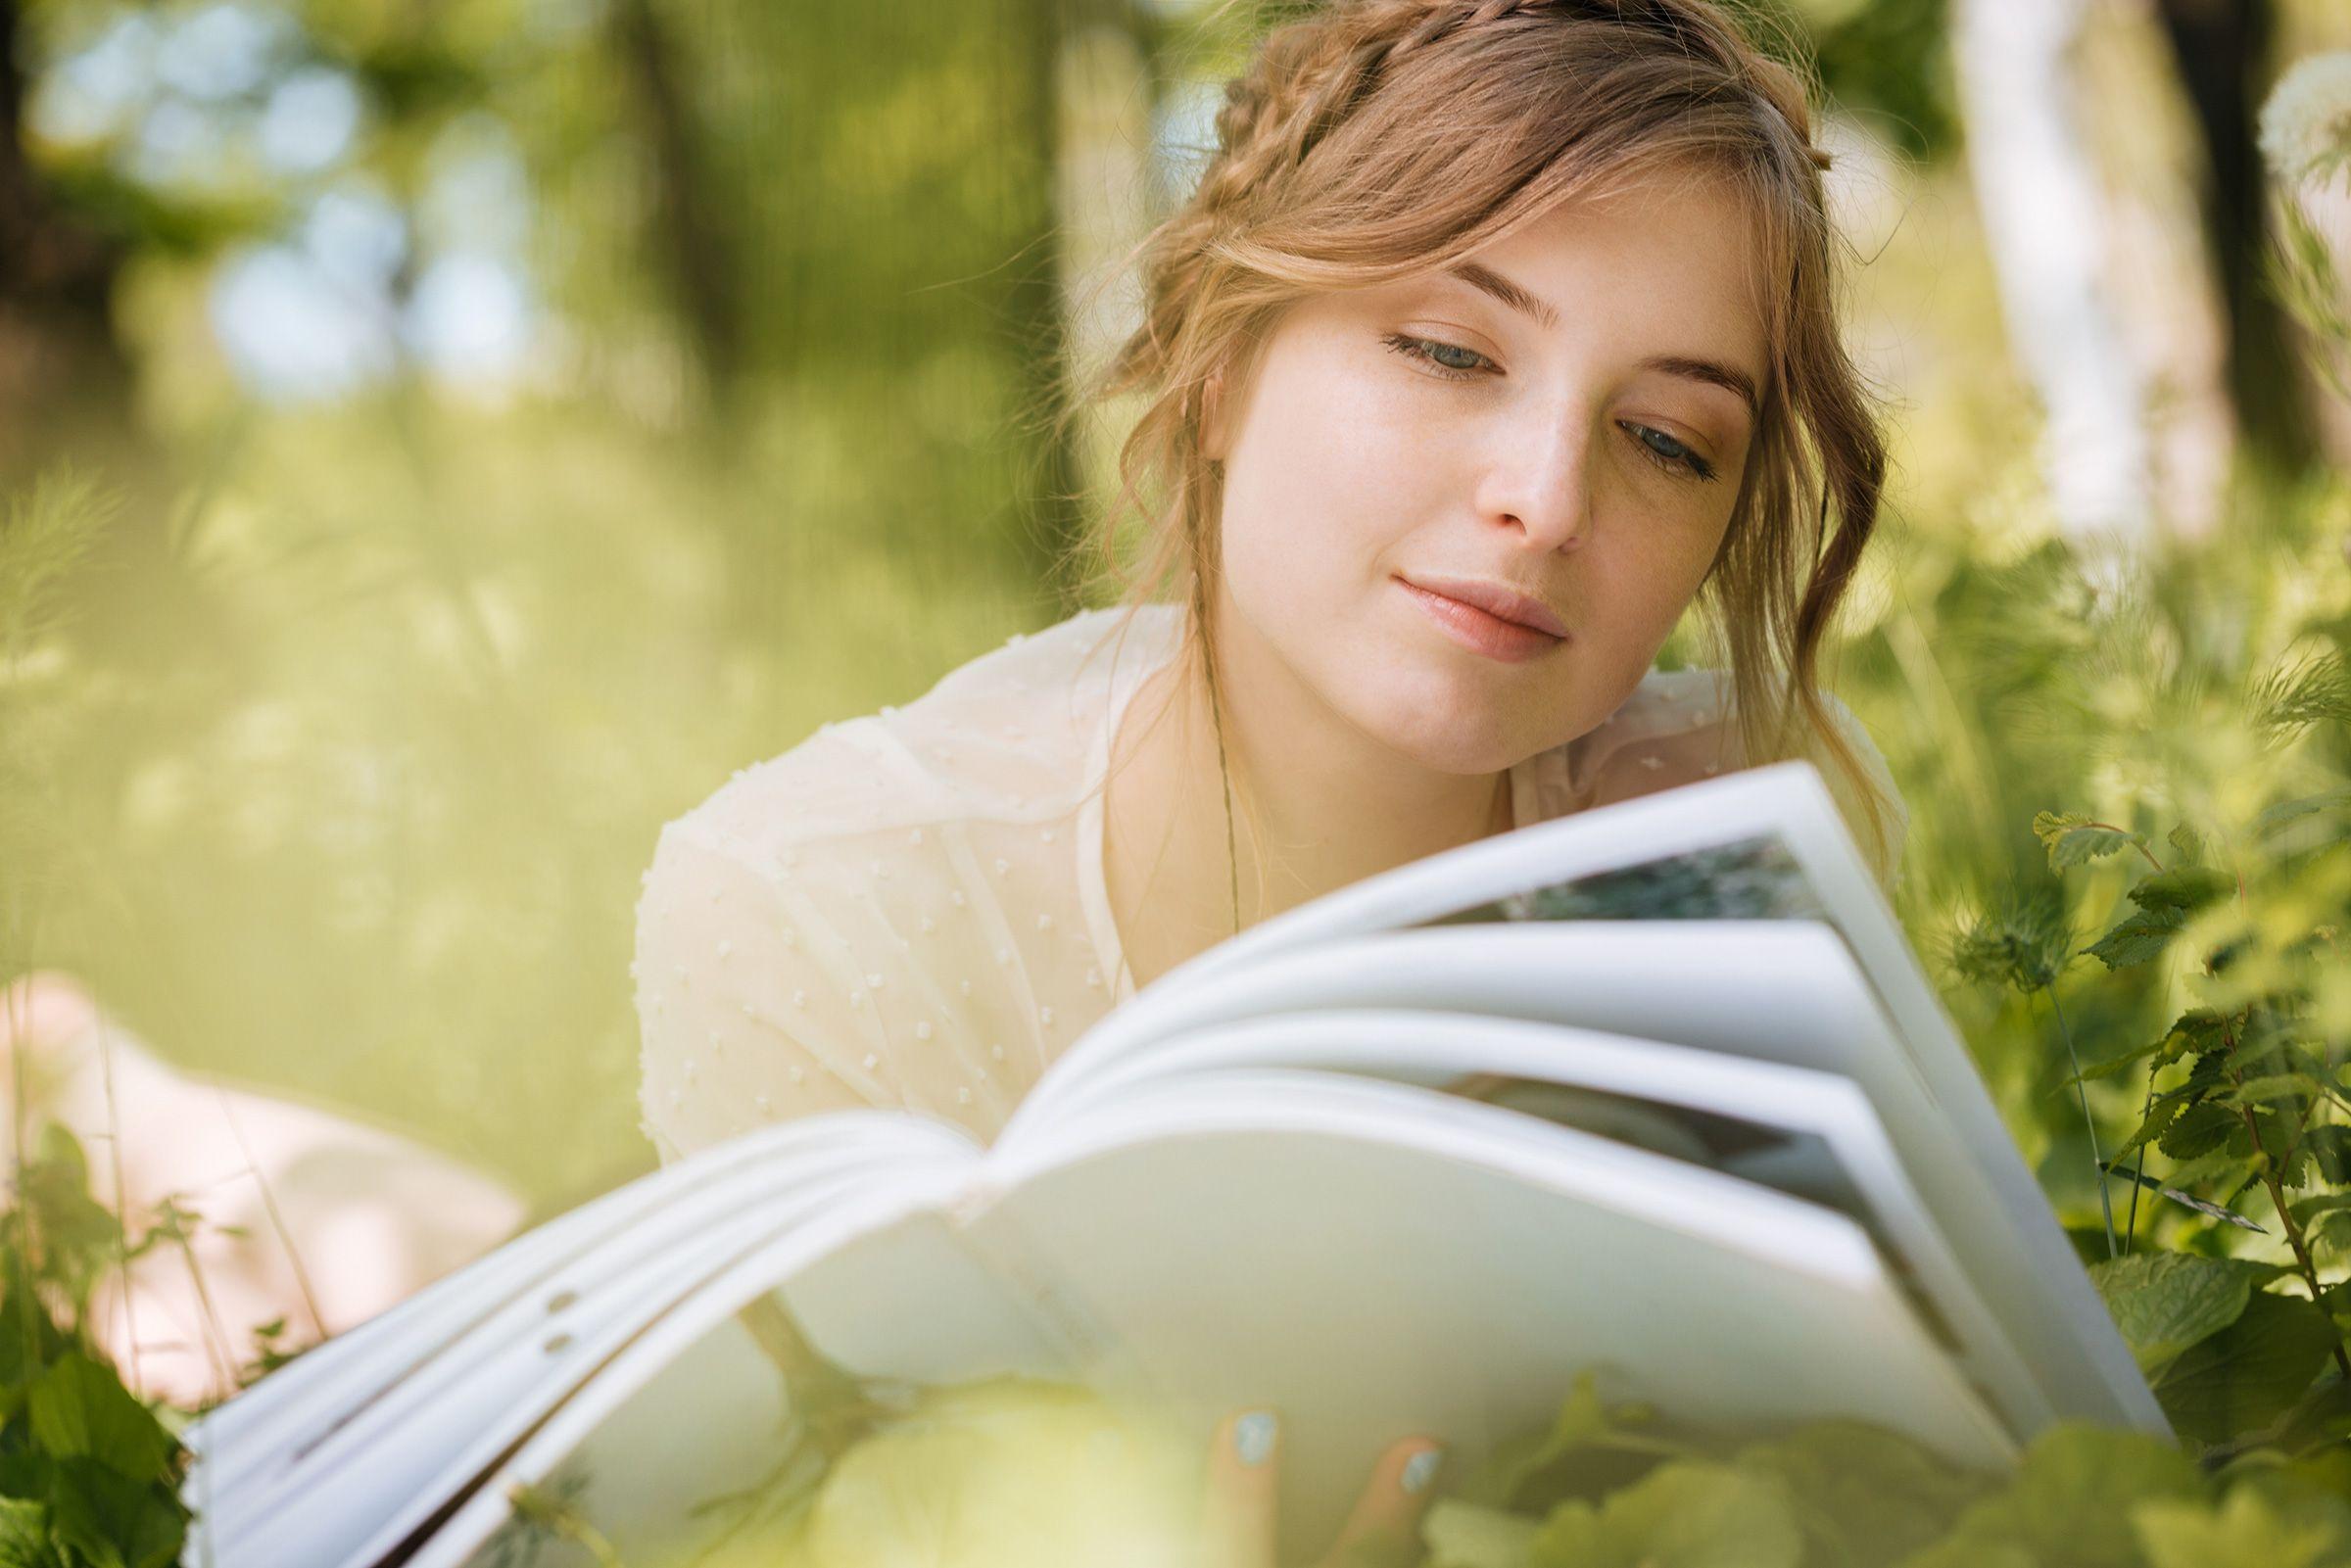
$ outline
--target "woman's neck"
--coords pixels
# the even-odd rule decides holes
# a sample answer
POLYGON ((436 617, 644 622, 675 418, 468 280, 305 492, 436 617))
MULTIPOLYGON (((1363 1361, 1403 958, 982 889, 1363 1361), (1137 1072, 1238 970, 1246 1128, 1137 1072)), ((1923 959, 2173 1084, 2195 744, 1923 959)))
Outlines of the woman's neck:
POLYGON ((1218 678, 1224 696, 1223 750, 1234 784, 1230 858, 1217 734, 1198 658, 1174 659, 1148 677, 1128 707, 1113 740, 1104 810, 1104 876, 1127 963, 1137 987, 1234 932, 1233 870, 1237 868, 1240 928, 1371 876, 1512 827, 1509 773, 1461 775, 1428 770, 1367 737, 1319 703, 1283 671, 1255 669, 1245 643, 1219 661, 1218 678))

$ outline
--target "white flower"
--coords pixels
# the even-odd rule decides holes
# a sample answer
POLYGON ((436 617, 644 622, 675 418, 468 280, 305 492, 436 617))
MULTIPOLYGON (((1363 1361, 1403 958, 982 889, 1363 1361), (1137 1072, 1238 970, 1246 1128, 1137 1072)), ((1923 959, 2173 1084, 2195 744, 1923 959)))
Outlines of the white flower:
POLYGON ((2326 177, 2351 162, 2351 51, 2337 51, 2304 57, 2283 75, 2269 95, 2260 116, 2260 147, 2277 178, 2289 185, 2326 177))

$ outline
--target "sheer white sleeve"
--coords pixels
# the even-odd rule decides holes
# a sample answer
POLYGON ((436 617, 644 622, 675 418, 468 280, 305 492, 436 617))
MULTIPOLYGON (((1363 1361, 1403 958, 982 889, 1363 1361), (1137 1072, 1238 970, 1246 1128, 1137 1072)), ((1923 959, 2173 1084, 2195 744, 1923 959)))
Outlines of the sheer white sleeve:
POLYGON ((638 905, 634 975, 642 1043, 642 1104, 646 1127, 664 1164, 767 1121, 823 1111, 902 1103, 881 1058, 881 1046, 856 1015, 864 997, 826 959, 824 933, 789 913, 774 870, 756 870, 741 852, 716 846, 673 823, 663 831, 638 905))

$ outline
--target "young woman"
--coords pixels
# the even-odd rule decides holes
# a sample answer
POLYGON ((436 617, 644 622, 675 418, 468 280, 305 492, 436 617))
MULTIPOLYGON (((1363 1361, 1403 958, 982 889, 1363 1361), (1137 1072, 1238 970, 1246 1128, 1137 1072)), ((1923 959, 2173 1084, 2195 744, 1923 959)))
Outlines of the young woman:
MULTIPOLYGON (((1147 399, 1121 464, 1153 548, 1120 607, 1088 611, 971 661, 911 705, 829 727, 785 755, 745 771, 662 832, 638 912, 645 1124, 665 1161, 779 1117, 863 1105, 916 1108, 992 1135, 1048 1063, 1118 1000, 1248 924, 1379 871, 1511 828, 1770 759, 1814 756, 1891 881, 1904 815, 1874 747, 1815 680, 1818 651, 1875 523, 1884 451, 1834 314, 1833 242, 1801 81, 1757 52, 1707 0, 1343 0, 1273 30, 1225 97, 1213 163, 1141 253, 1146 314, 1099 389, 1147 399), (1659 645, 1692 609, 1718 668, 1655 672, 1659 645)), ((1384 1460, 1367 1509, 1406 1515, 1412 1439, 1384 1460)))

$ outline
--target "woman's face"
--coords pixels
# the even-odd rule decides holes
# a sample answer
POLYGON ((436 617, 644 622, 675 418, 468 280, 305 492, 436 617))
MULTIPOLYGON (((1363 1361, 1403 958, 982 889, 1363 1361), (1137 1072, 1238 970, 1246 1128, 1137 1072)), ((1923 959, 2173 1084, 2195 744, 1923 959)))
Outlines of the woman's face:
POLYGON ((1666 174, 1568 202, 1453 272, 1303 300, 1280 316, 1237 401, 1212 404, 1203 451, 1224 461, 1221 640, 1247 678, 1289 681, 1365 735, 1440 772, 1495 772, 1596 728, 1634 689, 1698 589, 1723 536, 1739 494, 1767 359, 1746 213, 1732 189, 1710 177, 1666 174), (1547 604, 1565 636, 1514 631, 1452 599, 1467 584, 1498 585, 1547 604))

